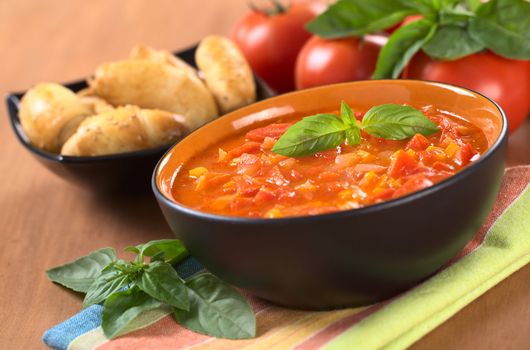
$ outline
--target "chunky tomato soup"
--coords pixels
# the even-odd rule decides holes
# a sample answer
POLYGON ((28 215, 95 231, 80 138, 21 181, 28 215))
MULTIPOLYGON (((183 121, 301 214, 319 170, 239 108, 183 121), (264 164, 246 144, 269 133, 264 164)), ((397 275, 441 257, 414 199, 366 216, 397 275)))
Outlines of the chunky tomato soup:
MULTIPOLYGON (((451 176, 479 158, 487 147, 487 141, 481 130, 464 119, 442 112, 431 106, 420 109, 426 116, 439 126, 439 131, 427 137, 419 134, 403 141, 385 140, 363 133, 360 144, 353 146, 343 144, 334 149, 299 158, 291 158, 273 153, 271 149, 288 127, 302 118, 298 117, 287 118, 226 139, 193 158, 181 168, 171 190, 175 200, 191 208, 206 212, 233 216, 275 218, 290 216, 313 215, 357 208, 393 199, 426 188, 451 176)), ((356 118, 361 120, 364 113, 356 112, 356 118)))

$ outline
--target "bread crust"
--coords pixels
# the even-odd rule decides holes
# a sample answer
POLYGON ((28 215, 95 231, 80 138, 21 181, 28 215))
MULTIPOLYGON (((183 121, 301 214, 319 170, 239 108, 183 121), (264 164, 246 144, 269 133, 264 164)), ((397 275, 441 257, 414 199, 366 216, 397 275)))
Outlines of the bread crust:
POLYGON ((182 116, 165 111, 150 109, 141 109, 135 106, 129 105, 121 107, 84 119, 75 132, 62 147, 61 154, 71 156, 92 156, 122 153, 156 147, 172 143, 187 133, 188 129, 182 116))
POLYGON ((256 88, 254 78, 250 67, 240 50, 230 39, 220 36, 213 35, 203 39, 199 45, 196 52, 196 62, 204 77, 206 84, 214 96, 218 105, 221 114, 227 113, 256 101, 256 88))

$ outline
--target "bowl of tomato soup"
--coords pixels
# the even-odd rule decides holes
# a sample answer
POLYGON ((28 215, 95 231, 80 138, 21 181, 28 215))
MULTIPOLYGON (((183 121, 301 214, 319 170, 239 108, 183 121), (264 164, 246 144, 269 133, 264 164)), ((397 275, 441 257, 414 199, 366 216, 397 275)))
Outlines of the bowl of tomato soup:
POLYGON ((155 169, 152 186, 165 218, 174 232, 205 267, 223 279, 256 295, 282 305, 306 309, 326 309, 370 304, 403 292, 436 272, 462 249, 484 221, 498 192, 504 168, 507 122, 502 110, 485 96, 470 90, 440 83, 409 80, 375 80, 331 85, 277 96, 230 113, 194 132, 167 152, 155 169), (422 120, 400 118, 394 111, 409 110, 422 120), (388 112, 373 118, 374 106, 389 106, 388 112), (349 122, 343 118, 342 101, 350 107, 349 122), (430 130, 422 130, 415 122, 429 123, 430 130), (303 121, 308 126, 295 134, 303 121), (348 129, 359 129, 353 137, 348 129))

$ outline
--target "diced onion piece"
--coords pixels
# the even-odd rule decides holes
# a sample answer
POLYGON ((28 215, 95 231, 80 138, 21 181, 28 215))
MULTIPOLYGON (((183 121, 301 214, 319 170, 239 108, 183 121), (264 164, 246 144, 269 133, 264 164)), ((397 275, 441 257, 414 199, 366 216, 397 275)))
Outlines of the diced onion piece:
POLYGON ((202 175, 206 174, 208 171, 208 169, 204 167, 195 167, 197 168, 190 169, 189 172, 189 177, 194 179, 198 178, 202 175))
POLYGON ((266 136, 263 141, 261 146, 263 150, 268 150, 272 149, 275 143, 276 143, 276 139, 266 136))
POLYGON ((381 173, 386 171, 387 167, 375 164, 357 164, 353 169, 356 171, 364 173, 364 172, 368 172, 381 173))
POLYGON ((227 158, 228 152, 225 151, 221 148, 219 148, 218 151, 218 161, 221 162, 227 160, 227 158))

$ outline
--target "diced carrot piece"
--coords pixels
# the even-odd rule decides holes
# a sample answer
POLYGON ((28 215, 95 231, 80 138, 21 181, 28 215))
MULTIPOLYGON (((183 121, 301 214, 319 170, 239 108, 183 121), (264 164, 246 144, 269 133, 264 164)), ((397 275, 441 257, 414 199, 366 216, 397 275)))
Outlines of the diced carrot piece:
POLYGON ((363 150, 358 150, 356 153, 356 154, 362 163, 363 162, 368 163, 373 161, 376 157, 371 153, 363 150))
POLYGON ((290 123, 280 123, 276 124, 273 124, 260 128, 255 129, 248 132, 245 136, 246 140, 255 141, 263 142, 266 137, 277 139, 285 133, 288 128, 293 124, 290 123))
POLYGON ((426 149, 430 144, 430 142, 424 135, 420 134, 415 134, 410 140, 407 144, 405 149, 412 149, 416 151, 421 151, 426 149))
POLYGON ((395 189, 391 188, 386 188, 376 187, 372 193, 372 200, 375 202, 385 200, 391 198, 396 191, 395 189))
POLYGON ((449 158, 453 158, 455 155, 460 149, 460 148, 456 143, 452 142, 445 148, 445 152, 446 154, 449 158))
POLYGON ((364 176, 359 183, 359 185, 364 191, 368 192, 372 190, 377 184, 379 181, 379 176, 375 174, 376 173, 372 171, 368 171, 364 176))
POLYGON ((189 172, 189 177, 193 178, 197 178, 204 174, 208 172, 208 169, 204 167, 195 167, 197 168, 190 169, 189 172))
POLYGON ((402 150, 395 152, 391 157, 391 162, 387 172, 389 176, 395 177, 399 177, 408 175, 412 174, 417 171, 418 165, 418 161, 402 150))
POLYGON ((195 187, 195 191, 199 191, 208 190, 221 185, 227 182, 231 178, 230 174, 209 172, 202 175, 197 179, 195 181, 196 186, 195 187))

